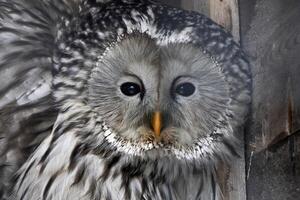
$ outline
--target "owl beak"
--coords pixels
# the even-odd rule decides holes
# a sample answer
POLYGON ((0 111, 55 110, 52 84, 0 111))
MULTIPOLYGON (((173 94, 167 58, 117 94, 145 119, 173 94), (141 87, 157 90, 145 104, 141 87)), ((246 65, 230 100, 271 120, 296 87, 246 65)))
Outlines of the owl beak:
POLYGON ((155 112, 154 113, 152 119, 152 125, 156 138, 159 138, 161 133, 162 123, 162 121, 161 112, 157 111, 155 112))

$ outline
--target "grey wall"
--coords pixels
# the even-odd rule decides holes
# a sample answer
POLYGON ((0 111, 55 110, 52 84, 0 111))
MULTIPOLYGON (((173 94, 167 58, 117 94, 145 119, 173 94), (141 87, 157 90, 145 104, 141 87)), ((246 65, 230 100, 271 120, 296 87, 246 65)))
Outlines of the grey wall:
POLYGON ((242 37, 242 44, 252 63, 254 95, 252 110, 252 114, 246 130, 246 155, 247 165, 246 169, 247 177, 247 196, 249 200, 293 200, 300 199, 300 133, 298 133, 300 128, 300 0, 258 0, 254 1, 244 0, 240 0, 240 9, 242 37))

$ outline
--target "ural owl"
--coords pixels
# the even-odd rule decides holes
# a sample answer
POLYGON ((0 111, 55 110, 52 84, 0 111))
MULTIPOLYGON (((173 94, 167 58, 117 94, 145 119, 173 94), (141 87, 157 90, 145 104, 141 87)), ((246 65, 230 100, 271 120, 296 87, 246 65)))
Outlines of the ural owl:
POLYGON ((221 193, 216 180, 216 167, 219 162, 228 162, 234 154, 238 154, 238 142, 235 138, 237 128, 243 124, 251 98, 251 78, 249 66, 244 54, 229 34, 211 20, 200 14, 166 6, 147 0, 0 0, 0 77, 1 81, 0 92, 1 129, 0 136, 0 199, 32 200, 45 199, 62 200, 119 200, 123 199, 134 200, 184 200, 206 200, 221 199, 221 193))

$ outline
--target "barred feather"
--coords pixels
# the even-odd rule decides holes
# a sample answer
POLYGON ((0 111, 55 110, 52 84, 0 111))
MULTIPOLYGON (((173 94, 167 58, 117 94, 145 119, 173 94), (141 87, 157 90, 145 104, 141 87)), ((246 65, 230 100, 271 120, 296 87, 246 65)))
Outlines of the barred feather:
MULTIPOLYGON (((248 63, 241 49, 222 28, 202 15, 160 5, 148 0, 116 0, 112 1, 84 0, 73 1, 61 0, 0 0, 0 78, 1 82, 0 93, 0 199, 87 199, 137 199, 151 200, 170 199, 190 199, 219 200, 222 196, 216 177, 216 167, 219 161, 229 161, 238 150, 234 133, 244 120, 251 97, 251 76, 248 63), (174 145, 164 149, 160 148, 160 143, 133 142, 120 137, 92 103, 98 95, 90 95, 90 84, 96 81, 103 83, 108 80, 100 80, 92 74, 99 61, 103 61, 111 48, 125 39, 136 35, 144 35, 156 41, 156 45, 166 46, 171 43, 190 44, 199 48, 224 79, 231 100, 225 104, 224 113, 220 114, 216 111, 220 124, 204 137, 200 138, 190 148, 178 148, 174 145)), ((221 109, 225 98, 215 103, 221 109)), ((111 109, 109 114, 114 117, 119 113, 112 113, 117 109, 111 109)), ((111 73, 100 70, 100 73, 111 73)))
POLYGON ((0 78, 1 82, 0 91, 0 142, 1 146, 0 153, 0 199, 7 199, 6 193, 10 186, 12 176, 15 172, 26 160, 40 142, 50 133, 58 111, 51 95, 53 66, 52 61, 53 53, 56 49, 55 42, 57 21, 63 18, 70 18, 79 6, 69 5, 61 1, 50 1, 28 0, 21 1, 15 0, 6 1, 0 0, 0 78))

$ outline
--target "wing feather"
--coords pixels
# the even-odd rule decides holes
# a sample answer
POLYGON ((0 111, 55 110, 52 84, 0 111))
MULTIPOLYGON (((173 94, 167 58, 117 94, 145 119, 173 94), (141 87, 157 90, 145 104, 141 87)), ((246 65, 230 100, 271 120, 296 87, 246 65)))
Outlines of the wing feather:
POLYGON ((53 54, 56 48, 55 38, 58 30, 57 26, 61 21, 74 15, 79 7, 77 1, 53 0, 0 0, 0 199, 6 199, 7 195, 8 189, 12 183, 12 176, 18 169, 42 140, 50 133, 55 119, 57 115, 57 109, 52 97, 52 80, 54 70, 52 60, 53 54))

